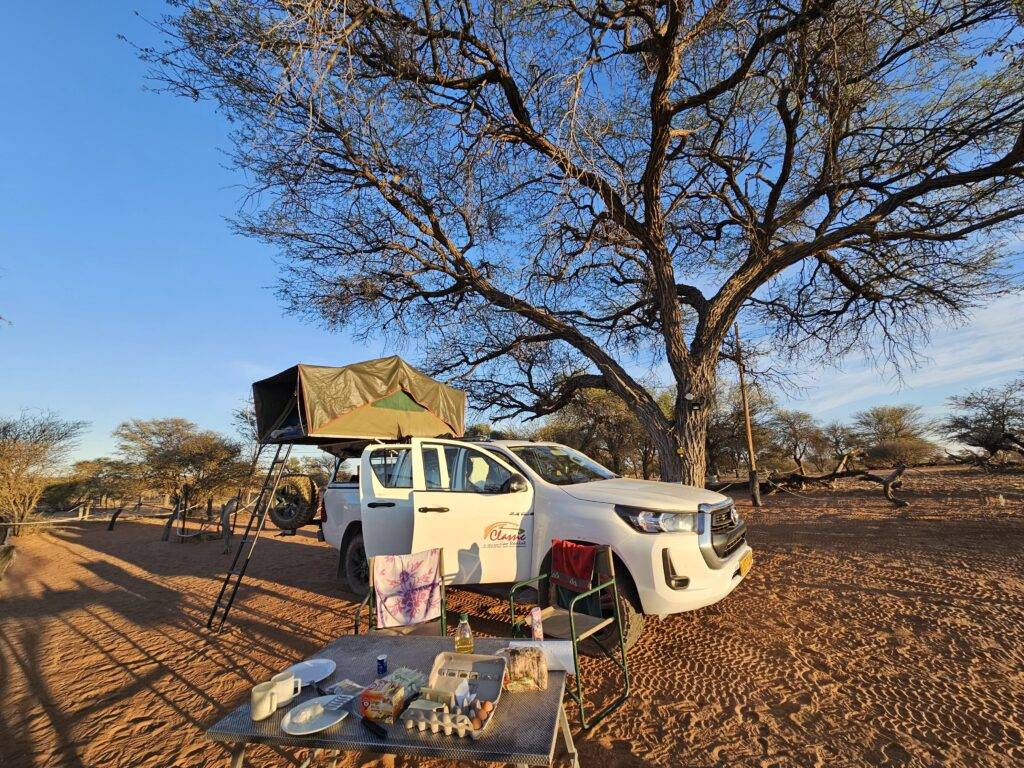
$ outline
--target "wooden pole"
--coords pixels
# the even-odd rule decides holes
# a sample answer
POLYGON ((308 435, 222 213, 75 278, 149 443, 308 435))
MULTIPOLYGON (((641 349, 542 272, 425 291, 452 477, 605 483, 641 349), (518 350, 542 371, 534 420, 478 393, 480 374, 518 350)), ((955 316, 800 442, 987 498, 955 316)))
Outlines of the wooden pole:
POLYGON ((757 475, 756 461, 748 399, 745 381, 745 375, 740 338, 739 325, 735 323, 735 337, 737 361, 742 407, 745 425, 748 456, 748 476, 751 499, 754 507, 762 507, 759 482, 757 475))

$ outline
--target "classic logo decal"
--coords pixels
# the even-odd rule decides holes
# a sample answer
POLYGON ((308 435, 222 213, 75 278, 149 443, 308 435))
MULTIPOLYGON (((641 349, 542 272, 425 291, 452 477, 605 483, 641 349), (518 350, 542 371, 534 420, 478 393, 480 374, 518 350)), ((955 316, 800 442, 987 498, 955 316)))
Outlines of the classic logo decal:
POLYGON ((525 545, 526 541, 526 531, 514 523, 506 522, 498 522, 486 526, 484 530, 484 540, 500 545, 509 545, 516 546, 525 545))

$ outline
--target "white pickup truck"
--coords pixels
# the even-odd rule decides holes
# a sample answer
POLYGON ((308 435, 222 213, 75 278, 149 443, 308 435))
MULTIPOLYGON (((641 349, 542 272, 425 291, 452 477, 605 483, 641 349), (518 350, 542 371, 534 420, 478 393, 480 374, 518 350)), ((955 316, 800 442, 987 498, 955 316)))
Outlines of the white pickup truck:
POLYGON ((624 633, 635 639, 642 624, 642 613, 660 616, 701 608, 723 599, 742 581, 752 564, 752 552, 746 541, 746 526, 728 496, 679 484, 622 478, 574 449, 559 444, 522 441, 471 442, 441 439, 415 438, 400 444, 372 444, 362 452, 358 478, 339 479, 340 461, 324 494, 323 532, 327 541, 340 551, 340 564, 352 592, 362 595, 367 589, 367 555, 408 553, 443 546, 446 574, 455 585, 506 584, 546 571, 552 538, 611 546, 622 600, 624 633))

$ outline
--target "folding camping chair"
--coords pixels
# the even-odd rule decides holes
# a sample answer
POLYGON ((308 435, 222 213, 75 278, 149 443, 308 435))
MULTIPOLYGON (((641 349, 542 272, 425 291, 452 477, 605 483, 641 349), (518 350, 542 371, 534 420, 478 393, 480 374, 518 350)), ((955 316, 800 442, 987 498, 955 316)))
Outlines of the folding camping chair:
POLYGON ((407 555, 383 555, 369 558, 369 589, 367 595, 357 608, 355 616, 354 634, 359 634, 362 609, 366 606, 368 617, 368 631, 386 634, 438 634, 447 635, 446 602, 442 549, 435 548, 407 555))
POLYGON ((547 605, 542 607, 541 616, 545 636, 571 640, 575 672, 575 692, 569 691, 579 707, 583 729, 592 728, 623 703, 629 696, 629 678, 612 553, 609 546, 585 545, 555 539, 552 543, 550 574, 543 574, 515 583, 509 594, 510 614, 514 634, 527 625, 529 619, 516 617, 516 593, 524 587, 534 585, 541 598, 540 581, 547 581, 547 605), (582 676, 579 667, 579 644, 590 638, 609 659, 620 667, 625 679, 623 692, 588 720, 583 694, 582 676), (609 650, 597 634, 614 624, 618 634, 619 654, 609 650), (610 599, 611 616, 604 616, 602 608, 610 599))

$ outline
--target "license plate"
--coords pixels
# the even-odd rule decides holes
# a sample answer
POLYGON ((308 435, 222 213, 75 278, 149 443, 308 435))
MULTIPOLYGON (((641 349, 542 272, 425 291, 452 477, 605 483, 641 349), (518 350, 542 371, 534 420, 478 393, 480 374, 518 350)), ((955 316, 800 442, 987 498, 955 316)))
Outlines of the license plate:
POLYGON ((753 559, 752 552, 748 551, 743 556, 740 561, 740 570, 741 578, 745 576, 751 568, 753 559))

